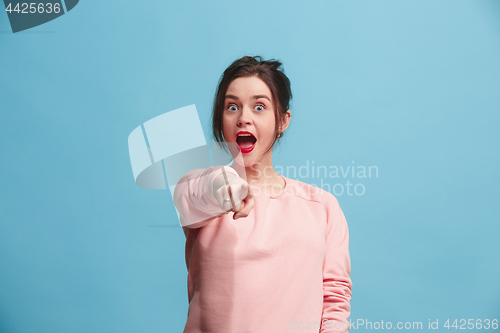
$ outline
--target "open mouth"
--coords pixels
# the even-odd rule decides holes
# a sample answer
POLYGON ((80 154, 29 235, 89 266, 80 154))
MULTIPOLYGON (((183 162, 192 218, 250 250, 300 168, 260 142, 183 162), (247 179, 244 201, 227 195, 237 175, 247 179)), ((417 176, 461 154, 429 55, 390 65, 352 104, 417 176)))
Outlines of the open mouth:
POLYGON ((254 147, 257 140, 255 136, 251 133, 242 131, 237 133, 236 142, 243 153, 247 153, 253 150, 254 147))

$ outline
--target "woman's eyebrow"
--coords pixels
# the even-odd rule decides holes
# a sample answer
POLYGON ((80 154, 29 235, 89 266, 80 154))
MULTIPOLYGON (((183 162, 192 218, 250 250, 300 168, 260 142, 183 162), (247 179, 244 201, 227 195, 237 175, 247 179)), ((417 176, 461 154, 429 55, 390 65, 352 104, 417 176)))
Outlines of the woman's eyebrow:
MULTIPOLYGON (((254 95, 253 97, 252 95, 252 99, 266 98, 267 99, 270 101, 271 101, 270 98, 265 95, 254 95)), ((229 98, 237 100, 239 100, 239 98, 237 96, 229 94, 228 93, 225 97, 225 98, 229 98)))

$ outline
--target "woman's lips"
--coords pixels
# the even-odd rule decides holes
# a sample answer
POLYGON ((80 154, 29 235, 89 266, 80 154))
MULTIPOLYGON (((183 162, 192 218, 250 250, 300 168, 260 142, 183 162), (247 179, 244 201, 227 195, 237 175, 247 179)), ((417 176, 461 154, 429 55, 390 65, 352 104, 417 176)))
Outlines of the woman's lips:
POLYGON ((248 153, 252 151, 255 146, 255 144, 254 144, 250 147, 241 147, 238 145, 239 148, 242 153, 248 153))
MULTIPOLYGON (((246 131, 241 131, 236 134, 236 138, 235 140, 238 147, 242 153, 247 153, 251 152, 254 148, 257 141, 257 140, 253 134, 253 133, 246 131), (238 142, 238 137, 241 137, 239 136, 252 137, 255 139, 255 142, 249 146, 246 145, 249 143, 245 144, 246 146, 247 147, 242 147, 238 142)), ((249 139, 244 139, 247 140, 249 139)))

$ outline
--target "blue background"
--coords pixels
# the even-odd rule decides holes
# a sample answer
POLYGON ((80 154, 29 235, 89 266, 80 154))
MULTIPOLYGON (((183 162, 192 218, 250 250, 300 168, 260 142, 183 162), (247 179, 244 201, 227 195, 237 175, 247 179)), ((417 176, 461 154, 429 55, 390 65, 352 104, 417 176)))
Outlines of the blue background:
MULTIPOLYGON (((349 225, 353 283, 352 320, 417 322, 439 321, 440 331, 446 319, 500 319, 499 174, 500 0, 267 1, 83 1, 62 17, 24 32, 12 34, 6 12, 0 14, 0 332, 182 332, 188 308, 183 236, 168 190, 144 190, 134 183, 126 139, 133 129, 153 117, 190 104, 196 104, 206 137, 210 141, 210 109, 217 82, 223 70, 235 59, 247 54, 280 59, 293 85, 292 121, 283 144, 273 155, 275 165, 300 167, 308 162, 328 166, 378 166, 378 177, 327 179, 326 183, 363 183, 365 195, 337 195, 349 225)), ((301 177, 301 182, 318 183, 319 179, 301 177)))

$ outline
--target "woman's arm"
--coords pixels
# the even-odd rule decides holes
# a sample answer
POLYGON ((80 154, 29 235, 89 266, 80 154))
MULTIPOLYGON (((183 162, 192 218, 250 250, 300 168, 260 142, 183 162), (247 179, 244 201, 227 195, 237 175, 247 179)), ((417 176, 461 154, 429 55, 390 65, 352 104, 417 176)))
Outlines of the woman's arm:
MULTIPOLYGON (((175 188, 173 198, 174 204, 179 213, 180 221, 182 227, 193 228, 198 228, 204 226, 214 217, 219 216, 225 212, 220 207, 215 196, 214 189, 214 181, 216 177, 222 173, 222 166, 212 166, 206 169, 196 169, 189 172, 180 179, 175 188)), ((239 176, 237 172, 232 168, 227 166, 223 166, 224 170, 228 174, 239 176)))
POLYGON ((319 333, 348 332, 350 327, 348 319, 351 311, 350 304, 352 293, 352 282, 350 278, 351 268, 349 249, 349 234, 347 222, 336 198, 332 194, 332 199, 329 200, 328 209, 326 249, 323 267, 323 288, 324 298, 323 303, 322 324, 319 333))

